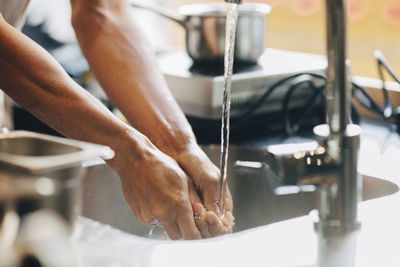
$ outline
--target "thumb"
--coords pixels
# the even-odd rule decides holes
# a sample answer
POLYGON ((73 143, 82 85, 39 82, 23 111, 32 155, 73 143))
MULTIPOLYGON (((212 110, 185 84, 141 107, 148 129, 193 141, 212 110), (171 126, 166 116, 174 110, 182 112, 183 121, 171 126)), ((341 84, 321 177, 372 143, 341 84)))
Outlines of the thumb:
POLYGON ((226 179, 223 184, 223 190, 220 190, 220 185, 216 186, 215 183, 213 183, 205 187, 202 191, 203 200, 205 208, 209 211, 211 211, 215 212, 218 216, 222 216, 223 214, 221 213, 224 213, 228 211, 232 213, 233 205, 232 198, 228 187, 226 184, 226 179), (224 192, 225 196, 222 204, 220 197, 224 192), (223 205, 224 210, 222 211, 221 209, 223 205), (222 191, 225 190, 225 192, 222 191))
POLYGON ((189 192, 190 202, 193 203, 202 203, 202 202, 196 189, 191 179, 188 179, 188 184, 189 192))

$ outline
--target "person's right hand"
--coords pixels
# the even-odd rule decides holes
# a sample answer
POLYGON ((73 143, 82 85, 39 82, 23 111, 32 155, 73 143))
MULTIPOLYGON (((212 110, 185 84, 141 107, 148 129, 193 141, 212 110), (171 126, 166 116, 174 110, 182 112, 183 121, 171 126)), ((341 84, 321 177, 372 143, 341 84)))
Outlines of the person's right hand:
POLYGON ((120 176, 125 199, 131 207, 138 220, 147 223, 151 223, 158 220, 162 225, 171 239, 175 240, 180 238, 189 239, 199 239, 202 237, 196 225, 192 208, 189 196, 188 178, 184 171, 180 168, 176 161, 156 148, 147 138, 143 136, 139 150, 138 147, 132 148, 128 146, 121 151, 116 151, 116 156, 112 161, 110 165, 120 176))
POLYGON ((200 147, 196 144, 191 146, 186 150, 181 153, 175 158, 181 167, 187 174, 190 180, 189 188, 192 206, 195 216, 195 222, 203 237, 207 238, 229 233, 231 233, 234 225, 233 208, 233 201, 228 187, 226 184, 225 207, 223 211, 220 210, 219 188, 220 176, 220 171, 211 161, 200 147))

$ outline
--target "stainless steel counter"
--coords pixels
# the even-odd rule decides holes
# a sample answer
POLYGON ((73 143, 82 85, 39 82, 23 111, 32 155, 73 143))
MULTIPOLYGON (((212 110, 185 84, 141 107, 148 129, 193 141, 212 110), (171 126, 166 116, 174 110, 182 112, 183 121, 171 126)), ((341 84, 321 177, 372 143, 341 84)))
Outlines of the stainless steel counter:
MULTIPOLYGON (((400 185, 400 170, 398 158, 400 154, 400 136, 392 132, 385 126, 367 123, 363 128, 359 169, 363 173, 384 179, 386 183, 373 183, 371 189, 377 193, 376 197, 359 204, 359 217, 362 223, 360 230, 344 235, 336 235, 329 238, 321 238, 314 232, 312 216, 306 214, 304 210, 299 214, 294 214, 290 220, 285 217, 273 222, 266 220, 267 225, 252 228, 221 237, 198 241, 171 241, 153 240, 128 233, 129 229, 120 230, 86 218, 80 218, 81 234, 78 241, 82 267, 101 266, 206 266, 355 266, 365 267, 372 266, 400 266, 398 243, 400 239, 400 211, 400 194, 395 188, 400 185)), ((116 223, 119 219, 126 220, 125 207, 113 206, 116 213, 121 215, 109 220, 115 226, 123 229, 124 222, 116 223)), ((84 215, 101 218, 100 210, 84 211, 84 215)), ((96 206, 96 198, 92 196, 85 199, 86 202, 92 200, 87 209, 92 209, 96 206)), ((247 207, 259 213, 267 212, 259 207, 247 207)), ((109 196, 108 202, 115 204, 114 200, 109 196)), ((132 229, 137 224, 132 217, 132 229)), ((89 190, 85 190, 86 194, 91 194, 89 190)), ((93 179, 88 181, 95 185, 93 179)), ((110 176, 110 184, 114 182, 110 176)), ((301 203, 307 205, 307 201, 301 203)))

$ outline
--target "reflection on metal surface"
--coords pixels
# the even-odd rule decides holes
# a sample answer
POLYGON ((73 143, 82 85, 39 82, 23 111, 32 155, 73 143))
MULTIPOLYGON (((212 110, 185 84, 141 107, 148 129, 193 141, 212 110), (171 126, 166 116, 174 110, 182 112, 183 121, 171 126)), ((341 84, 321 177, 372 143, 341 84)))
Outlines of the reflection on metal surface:
POLYGON ((26 266, 25 261, 37 263, 41 266, 77 266, 72 256, 73 252, 69 248, 70 234, 74 232, 76 220, 80 210, 80 187, 82 178, 85 172, 82 166, 83 161, 97 157, 108 158, 113 157, 113 151, 107 147, 73 140, 25 131, 0 133, 0 266, 26 266), (6 263, 1 260, 5 257, 3 253, 15 255, 13 259, 7 259, 6 263))
MULTIPOLYGON (((235 228, 233 232, 238 232, 280 221, 306 215, 316 208, 316 194, 311 187, 304 186, 302 192, 296 194, 276 195, 272 189, 276 187, 271 181, 271 177, 262 176, 263 171, 259 169, 255 171, 237 166, 235 162, 240 161, 246 165, 246 162, 259 162, 256 165, 249 165, 257 168, 263 166, 260 162, 265 161, 267 150, 249 148, 231 145, 228 166, 228 182, 234 203, 235 228)), ((124 199, 119 179, 116 173, 106 165, 100 165, 89 169, 88 177, 84 181, 83 207, 82 214, 87 217, 127 232, 146 238, 152 226, 140 222, 136 220, 129 206, 124 199)), ((398 191, 398 186, 385 180, 363 176, 363 194, 364 200, 373 199, 392 194, 398 191)), ((218 163, 220 155, 220 146, 210 145, 201 147, 214 163, 218 163)))
MULTIPOLYGON (((326 29, 328 66, 327 71, 327 83, 325 91, 326 103, 327 124, 319 125, 314 128, 314 133, 318 142, 314 148, 309 143, 299 144, 287 144, 268 148, 269 156, 265 163, 270 164, 272 170, 281 178, 282 186, 291 186, 286 189, 280 188, 280 192, 287 192, 291 194, 295 192, 302 192, 302 185, 314 185, 318 190, 318 205, 319 216, 315 226, 322 234, 351 231, 359 227, 357 207, 361 197, 362 180, 357 168, 361 129, 358 125, 350 124, 350 79, 346 65, 346 16, 345 1, 326 0, 326 29), (293 186, 298 186, 297 190, 293 190, 293 186)), ((268 178, 268 172, 264 175, 268 178)))

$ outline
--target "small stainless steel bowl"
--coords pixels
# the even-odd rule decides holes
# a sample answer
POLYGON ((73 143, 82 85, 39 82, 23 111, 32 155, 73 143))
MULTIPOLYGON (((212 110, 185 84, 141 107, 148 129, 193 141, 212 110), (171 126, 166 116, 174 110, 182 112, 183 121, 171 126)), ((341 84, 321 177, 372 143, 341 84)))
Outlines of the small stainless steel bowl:
MULTIPOLYGON (((176 12, 158 7, 145 4, 141 2, 133 2, 131 6, 142 8, 149 10, 178 23, 185 28, 186 34, 186 48, 189 55, 196 63, 214 62, 223 63, 223 59, 225 50, 225 37, 226 15, 230 4, 226 3, 204 3, 185 5, 179 8, 179 12, 176 12)), ((265 47, 266 37, 266 16, 271 10, 270 6, 266 4, 256 3, 245 3, 238 6, 239 18, 238 16, 235 50, 235 62, 240 63, 255 64, 263 52, 265 47)))

